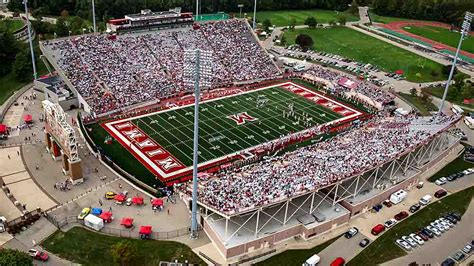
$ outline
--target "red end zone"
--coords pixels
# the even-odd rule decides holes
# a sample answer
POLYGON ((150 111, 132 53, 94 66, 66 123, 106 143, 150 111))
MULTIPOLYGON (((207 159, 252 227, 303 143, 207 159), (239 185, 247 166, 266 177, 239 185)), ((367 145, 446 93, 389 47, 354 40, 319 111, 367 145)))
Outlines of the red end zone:
MULTIPOLYGON (((162 182, 168 185, 177 182, 181 182, 191 179, 192 167, 183 164, 169 152, 158 143, 139 128, 132 121, 139 118, 170 111, 194 105, 194 101, 193 97, 188 95, 176 100, 176 104, 156 112, 138 116, 110 121, 102 123, 101 126, 112 136, 162 182)), ((325 124, 316 126, 319 128, 324 127, 335 127, 356 119, 366 114, 345 105, 320 93, 291 82, 285 82, 251 90, 244 91, 239 89, 230 91, 212 91, 207 94, 202 96, 203 102, 208 102, 265 89, 276 87, 284 88, 309 100, 315 103, 342 115, 343 117, 325 124)), ((199 164, 199 170, 204 170, 209 171, 218 170, 232 161, 252 157, 260 149, 258 144, 258 146, 237 152, 199 164)), ((317 132, 312 128, 294 134, 304 135, 304 138, 310 138, 314 136, 309 132, 317 132)), ((298 141, 303 141, 302 137, 294 138, 289 137, 293 140, 298 141)), ((274 142, 274 140, 267 142, 270 143, 274 142)))

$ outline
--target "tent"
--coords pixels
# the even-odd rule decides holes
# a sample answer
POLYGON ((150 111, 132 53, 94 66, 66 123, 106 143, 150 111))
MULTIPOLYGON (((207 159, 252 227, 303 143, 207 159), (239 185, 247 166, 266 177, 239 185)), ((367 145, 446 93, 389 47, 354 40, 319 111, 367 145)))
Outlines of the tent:
POLYGON ((126 200, 126 196, 123 194, 118 194, 113 198, 118 202, 122 203, 126 200))
POLYGON ((152 200, 152 205, 153 207, 158 206, 163 206, 163 200, 158 198, 156 198, 152 200))
POLYGON ((28 114, 24 115, 23 119, 25 123, 31 123, 32 121, 32 115, 28 114))
POLYGON ((122 219, 121 224, 122 225, 127 228, 131 228, 133 225, 133 223, 134 219, 129 217, 126 217, 122 219))
POLYGON ((104 222, 109 223, 112 221, 112 213, 110 212, 104 212, 98 217, 104 220, 104 222))
POLYGON ((141 240, 142 239, 149 239, 152 232, 152 226, 141 226, 139 232, 141 240))
POLYGON ((403 75, 404 73, 404 71, 400 69, 398 70, 397 71, 396 69, 395 74, 399 75, 403 75))
POLYGON ((355 89, 358 85, 357 83, 345 77, 341 78, 338 82, 338 86, 339 85, 349 89, 355 89))
POLYGON ((142 205, 144 204, 144 200, 143 197, 140 197, 136 196, 138 197, 133 197, 132 199, 132 203, 138 205, 142 205))
POLYGON ((0 124, 0 134, 6 134, 7 132, 7 126, 3 124, 0 124))
POLYGON ((102 214, 102 209, 100 208, 92 208, 91 213, 92 214, 97 216, 102 214))

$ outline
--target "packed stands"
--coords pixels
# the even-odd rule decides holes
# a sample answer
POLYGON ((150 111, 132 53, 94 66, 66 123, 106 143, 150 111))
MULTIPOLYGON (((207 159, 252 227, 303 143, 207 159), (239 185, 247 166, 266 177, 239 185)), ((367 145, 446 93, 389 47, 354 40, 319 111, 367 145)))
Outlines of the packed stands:
MULTIPOLYGON (((452 125, 459 117, 417 117, 412 115, 407 117, 400 117, 378 118, 354 130, 348 131, 333 138, 316 144, 304 147, 277 157, 271 157, 259 162, 242 167, 236 171, 228 172, 222 172, 214 177, 200 181, 199 201, 215 209, 228 214, 238 213, 246 210, 300 195, 354 176, 384 163, 390 162, 398 156, 421 145, 438 133, 452 125)), ((186 186, 185 191, 190 194, 192 189, 186 186)))
POLYGON ((224 21, 201 23, 199 29, 186 28, 142 34, 124 34, 112 38, 108 35, 87 35, 65 39, 43 42, 44 48, 51 54, 72 84, 93 110, 94 115, 99 115, 140 103, 173 96, 183 92, 190 92, 192 88, 185 88, 183 81, 183 55, 185 49, 204 49, 213 51, 213 87, 235 83, 276 78, 281 73, 265 51, 260 47, 246 22, 238 20, 228 20, 224 21))

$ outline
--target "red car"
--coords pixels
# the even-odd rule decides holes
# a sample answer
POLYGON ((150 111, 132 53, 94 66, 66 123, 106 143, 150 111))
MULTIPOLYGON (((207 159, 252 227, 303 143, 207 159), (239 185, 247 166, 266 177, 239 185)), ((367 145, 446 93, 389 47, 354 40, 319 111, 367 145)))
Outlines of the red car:
POLYGON ((408 212, 404 211, 401 211, 401 212, 395 215, 394 218, 398 221, 399 221, 409 216, 408 212))
POLYGON ((37 260, 43 261, 47 261, 49 258, 49 257, 48 253, 34 249, 30 249, 29 251, 28 249, 28 254, 33 258, 37 260))
POLYGON ((345 260, 341 257, 339 257, 335 259, 330 265, 331 266, 343 266, 345 264, 345 260))
POLYGON ((434 195, 436 198, 440 198, 445 196, 446 194, 447 196, 447 191, 443 189, 439 189, 441 190, 436 191, 434 195))
POLYGON ((372 234, 376 236, 377 235, 385 230, 385 226, 382 224, 377 224, 371 231, 372 234))

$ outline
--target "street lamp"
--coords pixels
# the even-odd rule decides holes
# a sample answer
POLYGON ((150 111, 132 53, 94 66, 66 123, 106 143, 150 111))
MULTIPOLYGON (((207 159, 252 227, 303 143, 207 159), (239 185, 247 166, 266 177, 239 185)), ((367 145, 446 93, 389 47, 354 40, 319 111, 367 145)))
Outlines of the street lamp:
POLYGON ((184 62, 183 81, 185 86, 190 87, 194 86, 195 107, 194 110, 194 125, 193 160, 193 179, 192 202, 192 216, 191 233, 190 237, 194 239, 198 238, 197 215, 197 199, 198 181, 197 177, 198 167, 198 153, 199 119, 200 86, 205 87, 211 87, 212 83, 212 52, 198 49, 194 50, 186 50, 184 54, 184 62))
POLYGON ((31 33, 31 24, 29 20, 28 8, 27 6, 28 0, 24 0, 23 3, 24 4, 26 20, 27 24, 28 38, 30 48, 32 63, 33 71, 33 75, 35 81, 37 78, 37 73, 35 59, 34 51, 32 42, 31 33))
POLYGON ((456 52, 454 57, 452 66, 449 75, 445 88, 443 96, 438 113, 439 116, 441 114, 444 107, 445 102, 449 87, 450 84, 452 79, 455 67, 463 40, 469 36, 470 29, 473 16, 473 13, 467 12, 466 12, 464 20, 462 24, 461 35, 456 52))
POLYGON ((242 18, 242 8, 245 6, 243 4, 239 4, 238 6, 239 10, 240 8, 239 17, 242 18))
POLYGON ((252 27, 253 25, 253 30, 256 30, 256 12, 257 4, 257 0, 255 0, 254 3, 254 12, 253 19, 253 23, 252 27))
POLYGON ((92 10, 93 24, 93 28, 95 34, 97 32, 96 23, 95 8, 95 2, 96 1, 92 0, 92 10))

